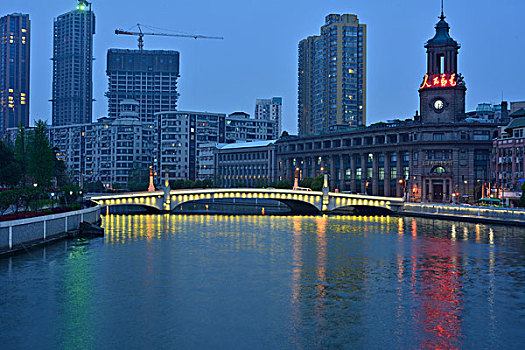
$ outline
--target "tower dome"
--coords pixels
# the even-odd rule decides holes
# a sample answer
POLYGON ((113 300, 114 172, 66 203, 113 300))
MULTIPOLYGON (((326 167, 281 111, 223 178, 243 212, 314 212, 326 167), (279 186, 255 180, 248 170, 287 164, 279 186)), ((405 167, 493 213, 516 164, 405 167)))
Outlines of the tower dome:
POLYGON ((440 46, 452 46, 459 50, 460 46, 454 39, 452 39, 449 33, 450 28, 448 24, 445 19, 443 12, 440 17, 440 21, 435 26, 436 31, 435 36, 431 39, 426 42, 425 48, 440 46))

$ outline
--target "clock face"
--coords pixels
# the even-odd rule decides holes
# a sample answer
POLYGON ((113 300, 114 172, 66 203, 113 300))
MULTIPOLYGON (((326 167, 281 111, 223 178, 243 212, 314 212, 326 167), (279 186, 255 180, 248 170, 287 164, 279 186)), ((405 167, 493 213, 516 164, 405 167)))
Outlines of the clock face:
POLYGON ((433 106, 435 110, 440 111, 444 108, 444 103, 441 99, 437 99, 434 103, 433 106))

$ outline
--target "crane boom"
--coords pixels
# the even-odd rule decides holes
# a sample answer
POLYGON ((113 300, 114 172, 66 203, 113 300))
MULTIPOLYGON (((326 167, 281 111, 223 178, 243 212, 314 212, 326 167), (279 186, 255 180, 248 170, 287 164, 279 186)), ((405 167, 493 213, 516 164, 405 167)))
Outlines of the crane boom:
POLYGON ((143 50, 143 38, 145 35, 152 36, 159 36, 178 37, 198 39, 216 39, 220 40, 224 39, 223 37, 211 36, 198 35, 192 34, 175 34, 165 33, 147 32, 143 32, 139 24, 136 24, 140 32, 130 31, 126 31, 119 29, 115 29, 115 34, 120 35, 133 35, 138 36, 138 44, 139 50, 143 50))

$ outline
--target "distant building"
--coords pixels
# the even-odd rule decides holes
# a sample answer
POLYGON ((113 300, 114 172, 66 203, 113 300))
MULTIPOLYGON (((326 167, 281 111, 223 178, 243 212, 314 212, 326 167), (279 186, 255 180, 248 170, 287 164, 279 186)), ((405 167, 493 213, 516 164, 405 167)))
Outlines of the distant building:
POLYGON ((199 164, 197 179, 202 180, 208 179, 215 180, 215 156, 216 150, 226 144, 223 143, 212 142, 214 143, 209 143, 201 144, 198 148, 197 164, 199 164))
POLYGON ((270 99, 257 99, 256 101, 254 118, 260 120, 269 120, 274 121, 274 128, 271 139, 278 139, 281 134, 282 124, 282 97, 274 97, 270 99))
POLYGON ((275 140, 264 141, 248 142, 222 145, 218 145, 215 151, 215 162, 216 176, 215 181, 221 187, 235 187, 239 186, 248 187, 259 187, 266 186, 270 183, 278 180, 277 173, 276 151, 275 140))
POLYGON ((121 112, 119 117, 103 117, 92 123, 49 127, 50 145, 56 149, 58 159, 65 161, 71 177, 78 183, 101 181, 107 189, 118 185, 125 187, 133 173, 134 169, 144 169, 148 166, 144 163, 145 153, 143 136, 147 127, 138 120, 138 102, 131 100, 126 100, 121 103, 121 112))
POLYGON ((99 167, 97 161, 98 143, 96 129, 98 124, 92 123, 86 123, 84 124, 79 124, 59 126, 50 126, 48 132, 51 147, 55 150, 57 159, 64 161, 67 168, 69 177, 78 184, 94 181, 99 167))
MULTIPOLYGON (((419 89, 421 114, 416 114, 413 119, 377 123, 372 126, 337 132, 295 136, 289 135, 275 141, 275 179, 289 181, 291 187, 298 167, 301 178, 312 178, 327 173, 330 188, 373 195, 405 197, 408 201, 445 203, 458 202, 474 202, 483 194, 484 184, 490 183, 492 142, 499 123, 468 122, 465 112, 465 82, 457 70, 457 59, 459 44, 450 37, 448 24, 443 14, 435 27, 435 35, 426 43, 427 57, 426 71, 419 89)), ((216 155, 217 178, 225 186, 246 185, 250 186, 263 175, 258 173, 259 150, 254 143, 241 145, 232 144, 218 149, 216 155)))
POLYGON ((93 68, 93 36, 95 32, 95 16, 91 9, 91 4, 83 0, 79 0, 76 9, 57 17, 54 22, 53 59, 52 112, 52 124, 56 126, 92 123, 93 86, 92 82, 93 68))
POLYGON ((525 109, 525 101, 518 101, 514 102, 511 102, 510 105, 510 112, 511 114, 521 109, 525 109))
POLYGON ((179 111, 169 111, 167 112, 160 112, 155 114, 156 119, 154 141, 155 148, 153 152, 153 165, 154 169, 157 174, 157 179, 164 180, 167 171, 169 180, 184 179, 194 180, 204 177, 199 174, 200 164, 198 163, 201 144, 218 143, 225 143, 225 123, 226 115, 219 113, 179 111))
POLYGON ((517 201, 521 195, 521 188, 525 180, 525 104, 522 108, 515 110, 510 114, 511 120, 509 124, 499 129, 498 137, 493 140, 492 167, 492 172, 493 186, 497 191, 499 198, 504 200, 508 199, 513 201, 517 201))
POLYGON ((477 106, 475 111, 469 112, 466 113, 466 121, 469 122, 496 123, 501 124, 505 124, 509 122, 509 115, 508 104, 506 101, 502 101, 500 105, 493 105, 489 103, 481 103, 477 106))
POLYGON ((261 140, 270 140, 275 138, 277 128, 275 120, 267 119, 252 119, 248 113, 242 112, 236 112, 229 114, 226 120, 226 139, 228 143, 261 140))
POLYGON ((366 25, 359 22, 357 16, 352 14, 331 14, 326 17, 319 36, 311 36, 300 41, 298 48, 298 129, 300 135, 318 134, 343 130, 366 125, 366 76, 367 72, 366 53, 366 25))
POLYGON ((27 14, 13 13, 0 18, 0 139, 8 128, 14 128, 22 125, 28 128, 29 124, 30 69, 30 41, 31 29, 29 15, 27 14))
POLYGON ((135 100, 140 104, 138 113, 140 121, 151 125, 155 124, 155 113, 166 111, 176 111, 179 95, 177 91, 177 81, 179 77, 179 51, 155 50, 109 49, 107 53, 107 62, 108 90, 105 94, 108 98, 108 115, 115 118, 119 112, 119 105, 122 100, 129 99, 135 100))

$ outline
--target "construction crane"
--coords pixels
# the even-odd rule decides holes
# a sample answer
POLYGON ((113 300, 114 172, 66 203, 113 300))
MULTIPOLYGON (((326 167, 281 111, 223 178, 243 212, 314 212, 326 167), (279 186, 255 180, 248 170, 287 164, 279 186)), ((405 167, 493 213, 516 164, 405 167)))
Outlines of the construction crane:
POLYGON ((188 34, 173 34, 165 33, 147 32, 143 32, 140 24, 137 24, 139 32, 130 31, 126 31, 119 29, 115 29, 115 34, 119 35, 134 35, 138 36, 138 47, 141 52, 144 46, 144 42, 143 38, 145 35, 160 36, 180 37, 198 39, 217 39, 221 40, 225 38, 221 37, 209 36, 200 35, 188 34))

